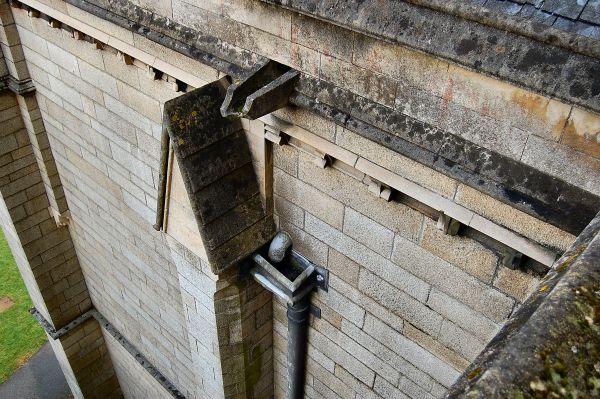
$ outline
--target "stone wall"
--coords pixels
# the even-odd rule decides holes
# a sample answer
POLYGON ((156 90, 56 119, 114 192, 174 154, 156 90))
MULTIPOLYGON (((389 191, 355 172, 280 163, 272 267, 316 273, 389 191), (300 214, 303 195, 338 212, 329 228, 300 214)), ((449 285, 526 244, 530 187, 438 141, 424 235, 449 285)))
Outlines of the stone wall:
MULTIPOLYGON (((22 276, 35 306, 54 328, 60 329, 91 308, 91 303, 87 287, 72 243, 69 229, 65 226, 59 226, 49 211, 51 204, 52 192, 47 192, 48 175, 41 172, 41 154, 48 149, 34 145, 30 138, 45 137, 44 128, 35 130, 26 121, 39 112, 35 98, 31 96, 16 96, 6 91, 1 96, 0 124, 4 127, 0 136, 2 166, 0 177, 0 221, 22 276)), ((73 393, 77 398, 119 395, 120 388, 108 356, 98 323, 92 320, 73 328, 58 339, 51 342, 57 357, 73 393)))
MULTIPOLYGON (((101 51, 85 41, 75 41, 65 30, 51 28, 45 20, 28 17, 24 11, 16 11, 15 15, 31 75, 36 85, 38 102, 67 198, 72 220, 71 229, 76 250, 94 306, 110 320, 163 374, 176 383, 180 390, 193 392, 196 385, 191 367, 191 357, 176 266, 164 237, 152 229, 157 189, 160 124, 161 117, 160 102, 177 95, 168 83, 147 78, 146 71, 134 66, 126 66, 116 52, 101 51)), ((142 384, 145 379, 135 375, 135 369, 130 372, 133 378, 122 382, 131 387, 125 393, 142 392, 146 389, 142 386, 136 391, 135 384, 142 384)), ((120 357, 124 351, 110 352, 114 359, 120 357)))
MULTIPOLYGON (((444 235, 428 217, 396 201, 387 202, 370 194, 360 179, 335 168, 322 169, 313 162, 314 157, 289 146, 275 147, 274 158, 275 209, 280 228, 293 234, 294 246, 310 259, 331 271, 329 293, 319 291, 313 300, 323 313, 322 319, 313 321, 310 332, 308 397, 338 397, 368 396, 371 390, 384 397, 439 397, 493 336, 501 325, 536 286, 537 277, 520 271, 512 271, 499 265, 499 254, 472 239, 444 235)), ((284 305, 277 300, 274 304, 274 336, 276 393, 283 398, 286 385, 286 318, 284 305)))
MULTIPOLYGON (((29 18, 24 11, 16 11, 15 16, 19 22, 19 32, 37 90, 37 97, 69 205, 72 229, 77 251, 94 306, 154 365, 188 397, 198 397, 207 393, 216 398, 230 392, 250 390, 260 397, 272 388, 270 382, 271 356, 270 297, 252 285, 244 288, 213 275, 204 257, 152 228, 155 219, 162 110, 163 103, 178 94, 169 78, 153 80, 142 64, 126 65, 118 52, 108 47, 100 49, 85 41, 77 41, 65 30, 52 28, 43 19, 29 18), (237 316, 219 309, 221 299, 236 301, 237 316), (247 367, 255 373, 240 381, 238 372, 221 368, 222 360, 245 376, 247 367), (217 333, 216 325, 232 325, 221 334, 217 333), (247 350, 252 356, 243 358, 247 350), (255 314, 256 309, 267 309, 255 314)), ((147 390, 148 377, 143 367, 126 368, 134 361, 126 351, 114 349, 114 339, 108 349, 127 397, 136 397, 147 390)), ((194 73, 201 69, 197 82, 216 78, 218 73, 163 48, 162 59, 194 73)), ((152 44, 137 35, 138 46, 153 50, 152 44)), ((169 394, 161 388, 155 393, 160 396, 169 394)))
MULTIPOLYGON (((148 74, 148 65, 130 57, 137 49, 153 55, 167 69, 176 66, 185 72, 191 88, 217 79, 221 73, 66 3, 48 0, 43 3, 112 37, 103 45, 75 39, 71 33, 15 8, 14 13, 27 67, 37 89, 37 99, 71 216, 70 230, 93 305, 187 397, 284 396, 286 385, 286 318, 284 305, 251 282, 239 281, 235 270, 216 277, 199 251, 153 229, 157 197, 162 111, 164 102, 177 95, 178 81, 166 74, 160 79, 148 74), (122 55, 109 45, 115 39, 128 46, 130 54, 122 55)), ((291 233, 296 250, 331 272, 329 293, 317 292, 312 300, 322 311, 322 319, 311 319, 306 396, 311 397, 440 397, 534 288, 540 278, 532 272, 503 268, 498 248, 475 236, 447 236, 437 228, 430 212, 396 191, 389 202, 369 194, 364 171, 336 159, 324 169, 314 162, 320 151, 297 140, 282 146, 266 143, 264 122, 244 122, 267 210, 273 201, 278 227, 291 233)), ((600 127, 599 115, 464 69, 441 60, 253 0, 190 2, 176 0, 136 2, 192 28, 218 36, 232 45, 278 61, 438 127, 565 180, 598 196, 598 146, 589 138, 600 127)), ((442 174, 298 107, 289 106, 274 114, 322 140, 323 146, 334 146, 415 183, 529 239, 560 252, 569 246, 573 236, 442 174)), ((125 397, 163 397, 167 396, 111 337, 105 340, 125 397)))

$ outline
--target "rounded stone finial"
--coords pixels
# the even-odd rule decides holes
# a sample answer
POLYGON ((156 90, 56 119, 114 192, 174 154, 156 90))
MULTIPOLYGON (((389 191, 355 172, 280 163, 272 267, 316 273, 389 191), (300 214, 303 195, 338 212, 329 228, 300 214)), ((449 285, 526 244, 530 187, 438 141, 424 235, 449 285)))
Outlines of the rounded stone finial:
POLYGON ((288 251, 292 246, 293 242, 291 237, 288 233, 284 231, 279 231, 275 236, 271 242, 268 252, 268 258, 273 262, 278 263, 282 261, 285 257, 288 251))

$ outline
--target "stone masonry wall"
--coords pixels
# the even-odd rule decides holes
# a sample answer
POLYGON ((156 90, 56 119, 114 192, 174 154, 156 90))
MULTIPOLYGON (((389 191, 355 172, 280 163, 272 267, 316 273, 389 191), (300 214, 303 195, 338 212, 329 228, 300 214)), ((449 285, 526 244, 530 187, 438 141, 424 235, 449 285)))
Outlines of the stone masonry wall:
MULTIPOLYGON (((16 97, 10 92, 4 92, 0 97, 0 121, 2 125, 0 158, 2 167, 0 175, 0 222, 34 304, 41 314, 58 330, 88 310, 92 305, 67 226, 58 227, 48 210, 50 203, 39 161, 40 149, 29 140, 36 133, 31 131, 31 124, 24 123, 38 110, 33 96, 16 97)), ((94 320, 88 320, 56 340, 49 338, 73 393, 78 398, 110 397, 119 393, 119 386, 110 361, 98 323, 94 320)), ((36 134, 44 137, 43 129, 36 134)))
MULTIPOLYGON (((323 319, 314 319, 310 329, 307 391, 308 397, 369 397, 378 395, 391 398, 412 397, 439 397, 492 337, 503 323, 536 286, 538 277, 518 270, 513 271, 499 265, 499 254, 466 237, 444 235, 428 217, 396 201, 388 202, 373 196, 359 178, 334 168, 321 168, 315 164, 314 157, 289 146, 274 146, 274 198, 279 227, 292 235, 295 247, 314 262, 331 270, 329 294, 319 291, 313 300, 322 309, 323 319)), ((284 397, 286 382, 286 326, 285 305, 274 300, 275 397, 284 397)), ((319 126, 319 121, 313 119, 313 126, 319 126)), ((452 188, 456 183, 448 181, 452 188)))
MULTIPOLYGON (((168 82, 149 79, 145 71, 133 65, 125 65, 116 52, 100 51, 88 42, 75 40, 64 30, 51 28, 46 21, 28 17, 25 11, 14 11, 29 69, 37 89, 37 97, 69 205, 72 219, 71 230, 93 304, 135 346, 166 376, 184 392, 194 392, 196 386, 191 365, 192 361, 176 267, 164 236, 153 229, 158 176, 159 140, 161 129, 161 103, 177 94, 168 82)), ((135 370, 119 376, 132 376, 121 383, 131 386, 125 393, 144 392, 143 379, 135 370)), ((115 364, 128 363, 123 351, 110 351, 115 364)))
MULTIPOLYGON (((37 97, 72 217, 71 232, 93 304, 169 379, 190 398, 248 392, 248 385, 240 388, 225 365, 260 364, 262 381, 250 386, 256 396, 284 397, 286 382, 286 319, 284 305, 253 286, 235 286, 233 276, 211 276, 208 265, 190 251, 153 230, 156 205, 160 128, 162 103, 176 95, 170 82, 150 79, 140 65, 126 65, 116 52, 73 39, 65 30, 51 28, 44 20, 29 18, 24 11, 14 11, 26 63, 37 89, 37 97), (255 358, 220 363, 243 351, 237 345, 250 335, 257 339, 255 358), (271 372, 275 386, 267 384, 271 372), (222 386, 235 387, 223 394, 222 386)), ((390 203, 371 195, 353 168, 317 168, 311 156, 290 146, 273 146, 274 203, 278 226, 291 233, 297 249, 314 262, 331 270, 330 293, 317 292, 313 300, 323 311, 322 319, 310 321, 307 397, 439 397, 537 284, 537 276, 499 266, 499 254, 471 238, 444 236, 431 219, 393 199, 390 203)), ((586 135, 598 127, 599 116, 422 55, 254 1, 214 1, 190 3, 178 0, 138 2, 182 23, 215 34, 239 46, 287 64, 439 126, 599 194, 597 148, 586 135)), ((303 110, 287 107, 276 115, 547 246, 565 250, 572 236, 303 110)), ((217 78, 219 73, 59 1, 46 3, 183 69, 207 83, 217 78)), ((108 337, 109 351, 126 397, 165 397, 165 392, 149 389, 147 375, 108 337)), ((272 172, 265 153, 255 163, 265 188, 272 172)), ((257 122, 246 125, 252 141, 261 144, 265 126, 257 122)))
POLYGON ((568 105, 412 50, 391 44, 254 0, 215 0, 199 2, 180 0, 155 1, 144 0, 133 2, 185 25, 220 38, 230 44, 270 58, 327 81, 401 112, 449 131, 485 147, 522 162, 596 194, 600 194, 600 184, 595 177, 600 165, 596 136, 600 129, 600 116, 575 106, 568 105))

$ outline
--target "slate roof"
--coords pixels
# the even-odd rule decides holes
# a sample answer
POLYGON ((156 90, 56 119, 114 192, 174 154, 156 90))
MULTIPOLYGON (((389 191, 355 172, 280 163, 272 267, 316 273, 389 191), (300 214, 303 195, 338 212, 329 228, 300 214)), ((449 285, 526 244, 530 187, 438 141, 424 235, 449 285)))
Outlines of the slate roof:
POLYGON ((487 0, 467 0, 468 3, 479 5, 484 8, 491 11, 532 20, 536 22, 569 32, 595 39, 600 40, 600 0, 487 0))

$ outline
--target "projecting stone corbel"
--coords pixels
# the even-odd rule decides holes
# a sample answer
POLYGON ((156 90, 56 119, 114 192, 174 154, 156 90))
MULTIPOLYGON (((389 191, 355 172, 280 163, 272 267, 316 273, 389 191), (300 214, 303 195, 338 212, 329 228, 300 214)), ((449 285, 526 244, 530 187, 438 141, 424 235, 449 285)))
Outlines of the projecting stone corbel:
POLYGON ((392 190, 390 187, 383 184, 377 180, 372 178, 368 176, 365 176, 364 181, 368 187, 368 191, 375 196, 389 202, 391 199, 392 190))
POLYGON ((98 50, 102 50, 104 48, 105 44, 102 42, 96 39, 93 39, 93 43, 96 49, 98 50))
POLYGON ((160 71, 151 66, 148 66, 147 69, 147 74, 148 78, 153 79, 151 80, 156 80, 160 79, 160 71))
POLYGON ((72 33, 72 37, 76 40, 84 40, 85 38, 85 34, 82 32, 77 30, 73 30, 72 33))
POLYGON ((293 90, 300 73, 288 66, 270 60, 258 67, 249 77, 242 81, 235 81, 228 88, 225 99, 221 107, 221 113, 224 117, 233 116, 243 117, 249 119, 255 119, 270 113, 287 105, 289 97, 293 90))
POLYGON ((503 266, 509 269, 513 270, 518 269, 522 261, 523 256, 521 253, 511 249, 512 248, 507 248, 503 255, 502 262, 503 266))
POLYGON ((122 62, 126 65, 133 65, 133 58, 129 55, 125 53, 119 51, 118 54, 118 55, 122 62))
POLYGON ((442 212, 441 211, 437 221, 437 228, 442 231, 446 234, 452 236, 457 235, 460 228, 461 224, 458 220, 452 218, 442 212))
POLYGON ((277 127, 265 124, 264 135, 265 139, 274 143, 281 146, 287 144, 289 140, 289 136, 285 134, 277 127))

